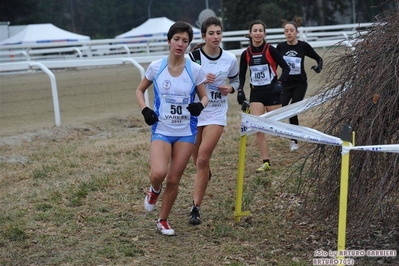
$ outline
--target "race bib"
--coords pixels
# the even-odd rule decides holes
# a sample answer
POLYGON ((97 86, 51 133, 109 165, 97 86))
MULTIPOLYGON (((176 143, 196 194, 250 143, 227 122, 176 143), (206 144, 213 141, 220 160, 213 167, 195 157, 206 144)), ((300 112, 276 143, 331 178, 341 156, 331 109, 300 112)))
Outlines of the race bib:
POLYGON ((160 110, 160 121, 166 124, 190 124, 190 114, 187 108, 189 101, 189 97, 183 96, 176 96, 164 95, 161 97, 160 110))
POLYGON ((301 74, 301 63, 302 59, 298 57, 295 57, 283 56, 284 59, 290 68, 290 72, 289 75, 297 75, 301 74))
POLYGON ((269 69, 269 65, 259 65, 257 66, 250 66, 251 73, 250 82, 252 85, 257 86, 262 86, 271 84, 271 78, 269 73, 270 73, 269 69))
POLYGON ((209 110, 215 108, 219 108, 226 104, 227 104, 226 97, 222 97, 222 95, 220 91, 216 86, 212 84, 208 84, 207 87, 207 91, 208 101, 207 110, 209 110))

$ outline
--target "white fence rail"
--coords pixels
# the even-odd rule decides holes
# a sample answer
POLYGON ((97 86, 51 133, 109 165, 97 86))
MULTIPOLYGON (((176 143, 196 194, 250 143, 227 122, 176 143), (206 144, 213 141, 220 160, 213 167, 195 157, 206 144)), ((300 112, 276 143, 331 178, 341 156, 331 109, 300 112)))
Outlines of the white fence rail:
MULTIPOLYGON (((40 69, 47 74, 50 80, 52 93, 55 121, 56 126, 61 126, 61 119, 59 103, 58 98, 58 92, 56 80, 56 77, 50 69, 68 68, 85 67, 92 67, 105 66, 120 65, 124 64, 129 63, 136 67, 140 72, 141 78, 145 77, 145 71, 143 67, 132 58, 101 58, 97 59, 72 60, 64 61, 49 61, 35 62, 31 61, 23 62, 18 62, 6 63, 0 64, 0 72, 19 71, 26 71, 39 68, 40 69)), ((147 106, 149 106, 148 91, 146 91, 145 96, 145 101, 147 106)))
MULTIPOLYGON (((5 62, 27 61, 62 60, 73 60, 85 58, 114 57, 131 57, 140 63, 147 63, 168 53, 169 47, 165 37, 141 37, 143 38, 108 39, 74 42, 38 44, 24 45, 4 45, 0 46, 0 63, 5 62)), ((355 35, 363 35, 373 23, 364 23, 360 24, 345 24, 328 26, 306 27, 299 27, 298 39, 309 42, 314 47, 326 47, 334 45, 338 43, 345 44, 344 40, 348 40, 355 35)), ((249 30, 242 30, 240 31, 231 31, 223 33, 223 47, 237 55, 239 55, 248 44, 248 40, 245 36, 249 30)), ((267 33, 266 40, 273 45, 285 40, 284 32, 282 28, 276 29, 267 29, 267 33)), ((194 39, 192 43, 194 45, 203 41, 200 39, 194 39)))
MULTIPOLYGON (((114 39, 96 40, 70 43, 57 43, 26 45, 6 45, 0 46, 0 74, 9 73, 19 71, 26 71, 39 68, 49 76, 51 84, 55 117, 55 125, 61 126, 61 118, 59 106, 56 79, 50 69, 66 68, 108 66, 120 64, 131 63, 139 69, 142 79, 145 74, 144 68, 139 63, 147 63, 166 55, 169 49, 166 39, 161 39, 154 37, 148 38, 124 39, 114 39)), ((298 38, 308 42, 314 47, 325 47, 337 44, 346 45, 351 41, 353 34, 362 35, 373 23, 367 23, 365 24, 352 24, 317 27, 300 27, 298 38)), ((235 49, 227 49, 236 55, 240 54, 248 44, 248 39, 244 36, 249 32, 245 31, 223 32, 223 46, 229 44, 233 43, 238 47, 235 49)), ((268 29, 266 40, 273 45, 286 40, 282 29, 268 29)), ((203 41, 200 39, 194 39, 193 45, 203 41)), ((149 105, 148 100, 148 94, 145 95, 146 104, 149 105)))

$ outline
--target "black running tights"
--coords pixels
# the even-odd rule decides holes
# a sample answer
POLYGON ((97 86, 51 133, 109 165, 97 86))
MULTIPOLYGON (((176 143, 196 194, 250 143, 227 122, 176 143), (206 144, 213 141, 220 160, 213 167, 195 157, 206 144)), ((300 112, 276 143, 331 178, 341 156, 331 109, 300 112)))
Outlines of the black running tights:
MULTIPOLYGON (((308 85, 306 81, 305 83, 301 83, 294 86, 287 86, 287 88, 284 88, 284 90, 282 94, 282 106, 286 106, 287 105, 291 102, 291 103, 295 103, 300 101, 304 99, 308 85)), ((298 116, 294 116, 289 119, 290 120, 290 124, 299 125, 299 123, 298 116)))

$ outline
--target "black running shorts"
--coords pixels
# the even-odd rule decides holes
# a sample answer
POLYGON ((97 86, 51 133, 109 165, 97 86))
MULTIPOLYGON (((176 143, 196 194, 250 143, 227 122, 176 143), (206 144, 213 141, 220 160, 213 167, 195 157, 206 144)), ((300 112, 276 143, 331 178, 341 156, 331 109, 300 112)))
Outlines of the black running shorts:
POLYGON ((261 89, 251 89, 250 94, 250 102, 259 102, 263 103, 264 106, 269 106, 278 105, 282 103, 280 94, 276 94, 272 92, 272 88, 264 89, 265 88, 261 89))

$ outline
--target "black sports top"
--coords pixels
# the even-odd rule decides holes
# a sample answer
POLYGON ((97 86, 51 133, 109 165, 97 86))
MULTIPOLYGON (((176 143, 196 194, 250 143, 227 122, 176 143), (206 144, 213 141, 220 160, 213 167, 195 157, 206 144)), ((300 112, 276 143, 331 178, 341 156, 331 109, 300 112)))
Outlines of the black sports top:
POLYGON ((305 55, 313 59, 317 62, 320 69, 322 69, 323 63, 322 59, 308 43, 298 40, 298 43, 295 45, 290 45, 286 42, 279 43, 276 48, 290 67, 290 71, 288 79, 284 82, 281 83, 286 84, 294 84, 300 82, 307 82, 307 76, 304 67, 304 61, 305 55))
MULTIPOLYGON (((280 77, 278 80, 281 82, 285 82, 288 77, 290 70, 289 66, 280 54, 276 48, 270 45, 263 41, 263 44, 258 47, 252 45, 242 52, 240 59, 240 67, 239 76, 240 82, 239 89, 243 89, 246 79, 246 74, 248 66, 252 67, 258 64, 262 64, 269 65, 271 69, 277 69, 277 65, 282 68, 282 72, 280 77), (271 56, 271 58, 267 59, 268 56, 271 56), (254 59, 258 57, 258 60, 254 59), (251 58, 246 58, 249 56, 251 58), (275 62, 268 62, 273 61, 275 62)), ((272 79, 270 85, 265 85, 268 87, 274 84, 277 79, 277 73, 273 73, 276 75, 272 79)), ((250 72, 251 80, 253 74, 251 70, 250 72)))

